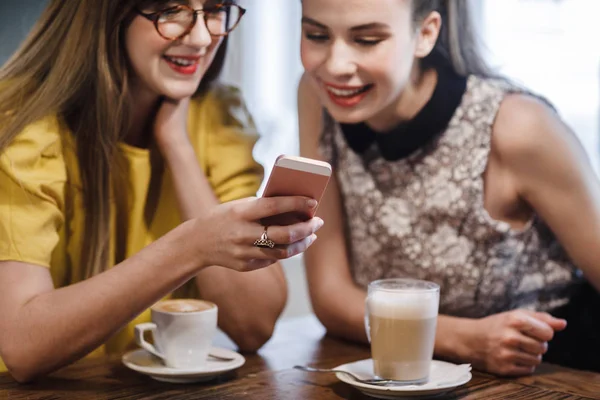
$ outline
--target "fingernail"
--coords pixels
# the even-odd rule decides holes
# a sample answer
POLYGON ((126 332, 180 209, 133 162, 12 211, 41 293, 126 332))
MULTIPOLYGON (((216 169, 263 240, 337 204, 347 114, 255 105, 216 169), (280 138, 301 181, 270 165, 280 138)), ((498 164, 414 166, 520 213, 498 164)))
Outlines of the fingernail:
POLYGON ((311 235, 311 239, 310 244, 314 243, 317 239, 317 235, 316 234, 312 234, 314 235, 311 235))
POLYGON ((311 208, 315 208, 317 206, 318 202, 316 200, 312 199, 311 199, 309 200, 308 201, 308 206, 311 208))
POLYGON ((317 220, 317 229, 320 229, 324 224, 324 220, 318 217, 314 218, 317 220))

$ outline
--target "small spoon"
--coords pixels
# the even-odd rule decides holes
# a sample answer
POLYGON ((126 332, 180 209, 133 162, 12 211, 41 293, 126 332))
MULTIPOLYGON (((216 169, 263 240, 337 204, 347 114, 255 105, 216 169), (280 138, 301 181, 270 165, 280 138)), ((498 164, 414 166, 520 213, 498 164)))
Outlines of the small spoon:
POLYGON ((405 386, 410 385, 404 382, 388 379, 374 378, 368 379, 364 379, 360 378, 353 374, 349 372, 344 370, 334 369, 321 369, 304 366, 297 365, 293 368, 300 370, 311 372, 318 372, 341 373, 346 374, 358 382, 367 384, 384 386, 386 385, 405 386))
POLYGON ((219 356, 213 354, 209 354, 208 357, 212 358, 219 361, 229 362, 230 361, 234 361, 235 359, 236 358, 231 358, 219 356))

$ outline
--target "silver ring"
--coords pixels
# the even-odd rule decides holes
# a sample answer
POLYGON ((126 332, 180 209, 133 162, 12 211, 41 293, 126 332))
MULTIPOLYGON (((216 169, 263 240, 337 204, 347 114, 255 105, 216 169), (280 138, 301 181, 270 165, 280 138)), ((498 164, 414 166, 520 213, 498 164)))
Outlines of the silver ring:
POLYGON ((254 246, 261 248, 268 248, 272 249, 275 247, 275 243, 267 237, 267 227, 265 227, 261 237, 254 242, 254 246))

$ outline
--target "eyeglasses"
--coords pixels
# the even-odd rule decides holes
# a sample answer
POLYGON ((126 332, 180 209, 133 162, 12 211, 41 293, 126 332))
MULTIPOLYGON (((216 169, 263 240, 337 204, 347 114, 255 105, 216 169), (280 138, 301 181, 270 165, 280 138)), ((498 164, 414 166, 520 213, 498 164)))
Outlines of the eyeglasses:
POLYGON ((196 10, 186 5, 180 5, 168 8, 157 12, 145 13, 138 9, 137 12, 142 16, 153 22, 158 33, 164 38, 168 40, 176 40, 185 36, 191 32, 197 22, 198 15, 202 13, 208 32, 213 36, 226 36, 236 28, 246 11, 243 7, 233 4, 229 4, 225 3, 196 10))

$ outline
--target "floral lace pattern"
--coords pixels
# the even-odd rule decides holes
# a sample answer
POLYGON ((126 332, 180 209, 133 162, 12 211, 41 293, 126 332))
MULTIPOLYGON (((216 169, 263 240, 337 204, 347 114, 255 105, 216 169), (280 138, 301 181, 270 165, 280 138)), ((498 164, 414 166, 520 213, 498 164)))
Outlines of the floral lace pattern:
POLYGON ((430 144, 399 161, 384 161, 375 145, 361 155, 349 148, 339 127, 328 114, 324 114, 325 127, 321 140, 321 151, 334 167, 343 200, 348 248, 352 274, 356 283, 365 289, 371 281, 385 278, 408 277, 436 282, 441 286, 440 313, 473 318, 517 308, 526 308, 547 311, 566 303, 572 290, 581 279, 579 271, 575 268, 550 230, 538 217, 534 217, 523 231, 515 231, 505 222, 493 220, 484 208, 484 187, 483 176, 490 151, 492 127, 502 100, 507 93, 523 91, 507 82, 470 76, 467 90, 446 131, 430 144))

